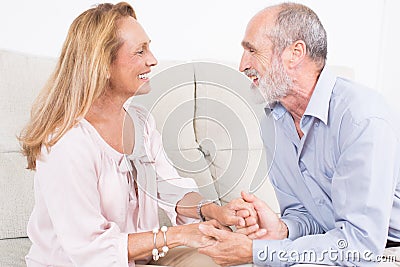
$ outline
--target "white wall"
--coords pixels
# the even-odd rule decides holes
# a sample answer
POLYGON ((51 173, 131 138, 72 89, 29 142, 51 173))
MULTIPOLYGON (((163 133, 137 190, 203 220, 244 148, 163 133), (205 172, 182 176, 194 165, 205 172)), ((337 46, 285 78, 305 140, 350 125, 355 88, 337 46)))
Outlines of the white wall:
POLYGON ((400 6, 400 1, 396 0, 386 1, 384 21, 382 25, 381 44, 380 50, 381 52, 380 62, 378 64, 378 71, 377 86, 386 97, 390 105, 394 107, 400 118, 400 107, 399 103, 400 99, 400 85, 399 81, 400 77, 400 66, 399 68, 400 58, 399 48, 400 40, 400 32, 399 28, 400 24, 400 18, 399 14, 400 6))
MULTIPOLYGON (((185 1, 179 0, 127 0, 136 10, 138 18, 152 40, 152 48, 158 60, 171 59, 184 60, 207 59, 232 62, 238 64, 242 50, 240 44, 247 22, 257 11, 270 4, 279 2, 272 0, 250 0, 242 1, 220 0, 185 1)), ((400 68, 396 65, 400 60, 400 53, 396 52, 400 38, 399 29, 400 19, 394 10, 400 10, 400 1, 396 0, 304 0, 299 2, 309 5, 318 14, 328 33, 328 61, 330 65, 343 65, 354 69, 355 80, 382 91, 393 102, 400 97, 397 79, 400 75, 400 68)), ((8 49, 48 56, 57 56, 70 24, 77 15, 99 1, 95 0, 73 0, 65 1, 43 0, 27 0, 11 1, 2 4, 0 11, 0 49, 8 49)), ((114 3, 119 1, 108 1, 114 3)))

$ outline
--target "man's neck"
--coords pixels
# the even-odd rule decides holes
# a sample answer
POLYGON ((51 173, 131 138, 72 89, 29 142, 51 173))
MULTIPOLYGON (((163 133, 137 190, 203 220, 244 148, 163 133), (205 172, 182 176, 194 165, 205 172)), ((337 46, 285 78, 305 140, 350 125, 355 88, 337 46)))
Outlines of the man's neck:
POLYGON ((300 78, 293 80, 293 86, 288 95, 281 99, 280 102, 286 109, 291 115, 294 121, 300 139, 303 135, 303 134, 300 128, 300 121, 304 114, 315 88, 319 76, 319 72, 317 73, 309 72, 309 75, 301 75, 300 78))
POLYGON ((313 92, 299 87, 295 88, 293 88, 289 94, 280 100, 280 102, 292 116, 295 122, 299 122, 304 114, 311 97, 312 93, 313 92))

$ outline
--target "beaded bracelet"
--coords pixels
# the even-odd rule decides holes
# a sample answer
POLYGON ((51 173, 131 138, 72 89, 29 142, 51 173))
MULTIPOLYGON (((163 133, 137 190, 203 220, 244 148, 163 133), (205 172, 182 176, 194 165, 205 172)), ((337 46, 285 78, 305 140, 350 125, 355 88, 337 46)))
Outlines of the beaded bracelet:
POLYGON ((154 247, 152 251, 153 259, 155 261, 157 261, 160 257, 164 257, 167 253, 169 250, 168 246, 167 245, 167 240, 166 233, 168 229, 168 227, 167 226, 163 226, 161 227, 161 231, 163 234, 164 242, 164 246, 162 247, 162 251, 160 254, 157 248, 156 242, 157 240, 157 235, 159 231, 159 229, 158 228, 154 228, 152 232, 153 232, 154 236, 153 239, 154 247))
POLYGON ((162 251, 159 255, 160 257, 164 257, 166 255, 169 250, 168 245, 167 247, 167 242, 166 233, 168 229, 168 227, 166 226, 162 226, 161 229, 162 234, 163 232, 164 242, 164 246, 162 247, 162 251))
POLYGON ((158 228, 154 228, 152 232, 153 232, 154 235, 153 240, 154 247, 152 251, 153 259, 155 261, 157 261, 159 258, 159 254, 156 244, 157 236, 157 232, 158 234, 159 230, 158 228))

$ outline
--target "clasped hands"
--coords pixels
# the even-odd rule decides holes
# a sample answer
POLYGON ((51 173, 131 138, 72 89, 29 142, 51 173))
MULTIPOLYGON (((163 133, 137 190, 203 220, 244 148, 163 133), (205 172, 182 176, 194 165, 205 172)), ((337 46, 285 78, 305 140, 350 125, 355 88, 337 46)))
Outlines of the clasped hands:
POLYGON ((288 230, 286 225, 271 209, 267 204, 253 195, 242 192, 240 198, 233 200, 225 206, 219 207, 219 211, 214 220, 205 222, 198 225, 202 241, 195 244, 187 244, 191 246, 197 247, 199 252, 210 256, 219 265, 225 266, 249 263, 253 262, 252 253, 252 239, 272 239, 277 240, 286 238, 288 235, 288 230), (226 226, 233 226, 236 228, 234 233, 226 226))

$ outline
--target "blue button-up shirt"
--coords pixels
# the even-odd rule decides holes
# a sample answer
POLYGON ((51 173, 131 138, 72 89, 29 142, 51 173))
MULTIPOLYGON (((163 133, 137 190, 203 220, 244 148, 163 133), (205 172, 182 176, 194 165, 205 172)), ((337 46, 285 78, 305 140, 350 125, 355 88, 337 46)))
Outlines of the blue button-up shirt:
POLYGON ((319 78, 309 103, 299 125, 304 135, 299 139, 292 116, 279 102, 272 109, 266 108, 266 117, 262 124, 262 136, 271 165, 269 175, 277 196, 281 210, 281 216, 289 231, 288 239, 275 241, 271 240, 253 240, 253 261, 258 265, 284 266, 296 263, 315 263, 335 265, 350 265, 363 266, 369 263, 373 264, 379 261, 387 240, 400 241, 400 133, 396 115, 390 112, 386 103, 378 93, 348 80, 336 77, 324 69, 319 78))

